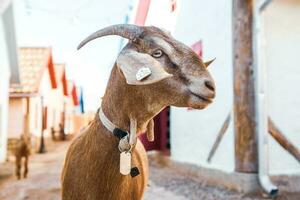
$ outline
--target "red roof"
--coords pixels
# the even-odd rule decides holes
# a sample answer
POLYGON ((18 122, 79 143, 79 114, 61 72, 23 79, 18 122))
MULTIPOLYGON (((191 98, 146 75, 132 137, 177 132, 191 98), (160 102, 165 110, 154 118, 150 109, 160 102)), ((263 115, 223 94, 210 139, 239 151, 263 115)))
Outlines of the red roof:
POLYGON ((37 93, 41 82, 42 76, 46 69, 47 69, 50 77, 51 87, 56 89, 57 85, 54 70, 53 62, 52 59, 51 48, 41 47, 31 48, 25 47, 27 48, 19 48, 19 58, 20 80, 20 84, 10 84, 10 94, 18 93, 19 94, 24 94, 37 93))
POLYGON ((67 86, 68 84, 68 94, 71 98, 72 96, 73 103, 75 106, 79 105, 77 90, 77 88, 74 82, 69 80, 67 86))
POLYGON ((61 63, 60 64, 56 64, 54 65, 56 78, 57 83, 61 82, 63 85, 63 92, 66 97, 68 94, 67 82, 66 75, 65 64, 61 63))

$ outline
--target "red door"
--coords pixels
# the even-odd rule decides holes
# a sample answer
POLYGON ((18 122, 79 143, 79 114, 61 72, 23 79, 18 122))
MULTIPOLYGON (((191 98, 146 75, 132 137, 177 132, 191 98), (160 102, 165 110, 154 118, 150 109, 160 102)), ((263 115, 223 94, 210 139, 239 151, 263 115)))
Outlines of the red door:
POLYGON ((142 134, 140 137, 141 140, 144 145, 145 149, 148 151, 152 150, 156 150, 161 151, 165 153, 169 153, 170 145, 169 123, 169 107, 167 107, 158 114, 154 119, 154 125, 155 123, 154 130, 154 134, 155 138, 153 142, 149 142, 147 139, 146 134, 142 134))

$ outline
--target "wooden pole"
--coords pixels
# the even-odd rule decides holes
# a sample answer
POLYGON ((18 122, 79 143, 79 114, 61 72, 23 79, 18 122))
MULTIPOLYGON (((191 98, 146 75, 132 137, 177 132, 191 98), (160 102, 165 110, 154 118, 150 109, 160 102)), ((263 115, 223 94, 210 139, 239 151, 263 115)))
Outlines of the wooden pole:
POLYGON ((269 132, 276 141, 285 149, 299 162, 300 162, 300 153, 298 149, 286 138, 280 130, 274 123, 269 116, 268 120, 269 132))
POLYGON ((214 155, 224 135, 228 127, 231 120, 231 113, 229 113, 225 121, 224 122, 222 127, 219 132, 215 141, 211 150, 207 159, 207 163, 208 162, 210 163, 212 158, 214 155))
POLYGON ((38 153, 45 153, 46 151, 45 143, 44 138, 44 132, 47 126, 47 107, 44 106, 43 96, 42 98, 41 96, 41 100, 42 116, 42 128, 41 132, 40 145, 38 153))
POLYGON ((24 131, 23 135, 26 142, 30 136, 30 98, 28 97, 25 98, 26 104, 26 112, 25 116, 24 131))
POLYGON ((253 18, 252 8, 254 0, 233 0, 233 54, 234 88, 234 114, 235 146, 235 170, 239 172, 250 173, 256 173, 258 170, 257 145, 256 137, 255 108, 254 78, 252 36, 253 30, 252 26, 253 18))

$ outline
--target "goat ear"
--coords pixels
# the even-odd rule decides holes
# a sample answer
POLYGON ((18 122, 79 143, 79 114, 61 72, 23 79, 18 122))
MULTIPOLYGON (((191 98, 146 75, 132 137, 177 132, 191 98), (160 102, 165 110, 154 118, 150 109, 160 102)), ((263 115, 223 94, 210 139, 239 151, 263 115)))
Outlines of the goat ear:
POLYGON ((207 68, 213 61, 215 61, 216 58, 213 59, 208 61, 204 63, 207 68))
POLYGON ((134 85, 146 85, 150 84, 155 83, 164 79, 172 76, 172 75, 166 72, 163 67, 159 62, 149 55, 143 53, 139 53, 135 51, 124 51, 119 55, 116 62, 117 62, 117 66, 121 69, 125 77, 127 84, 134 85))

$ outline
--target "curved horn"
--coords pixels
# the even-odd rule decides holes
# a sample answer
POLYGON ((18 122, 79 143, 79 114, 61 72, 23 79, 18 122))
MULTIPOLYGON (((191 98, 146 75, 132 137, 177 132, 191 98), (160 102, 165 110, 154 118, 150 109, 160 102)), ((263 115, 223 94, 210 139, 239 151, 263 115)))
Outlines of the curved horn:
POLYGON ((78 50, 90 41, 103 36, 112 35, 118 35, 127 39, 132 40, 137 37, 142 33, 142 28, 138 26, 130 24, 119 24, 117 25, 112 25, 97 31, 89 36, 81 42, 77 48, 77 50, 78 50))

